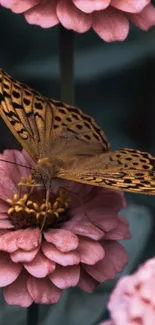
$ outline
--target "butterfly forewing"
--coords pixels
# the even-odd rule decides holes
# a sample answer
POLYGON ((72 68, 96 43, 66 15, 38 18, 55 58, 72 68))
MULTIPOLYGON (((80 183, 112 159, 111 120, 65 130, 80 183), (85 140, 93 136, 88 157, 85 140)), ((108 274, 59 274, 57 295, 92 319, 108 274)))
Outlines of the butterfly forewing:
POLYGON ((102 130, 97 125, 93 119, 77 108, 68 105, 52 99, 41 96, 38 92, 23 84, 15 80, 1 69, 0 70, 0 114, 14 135, 24 148, 31 156, 35 162, 42 157, 46 157, 51 155, 52 147, 56 139, 65 139, 66 142, 73 138, 78 138, 86 144, 91 143, 101 149, 100 152, 105 152, 109 150, 109 144, 102 130))

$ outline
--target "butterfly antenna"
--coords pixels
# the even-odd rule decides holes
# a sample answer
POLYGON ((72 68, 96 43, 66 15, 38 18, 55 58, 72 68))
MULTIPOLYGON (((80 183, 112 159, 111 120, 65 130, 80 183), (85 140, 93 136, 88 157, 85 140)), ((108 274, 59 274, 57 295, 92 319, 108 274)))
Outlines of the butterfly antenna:
POLYGON ((12 164, 18 166, 26 168, 31 170, 34 168, 30 167, 17 163, 6 160, 0 159, 0 161, 12 164))

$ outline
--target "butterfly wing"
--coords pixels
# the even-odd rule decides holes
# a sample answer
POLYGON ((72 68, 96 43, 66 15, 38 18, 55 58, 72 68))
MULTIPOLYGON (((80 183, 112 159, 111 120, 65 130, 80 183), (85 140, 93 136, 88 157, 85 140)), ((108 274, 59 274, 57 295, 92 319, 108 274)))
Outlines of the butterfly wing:
POLYGON ((85 159, 85 162, 80 159, 76 161, 76 167, 74 164, 69 170, 61 171, 58 175, 58 177, 82 183, 124 191, 131 192, 147 194, 155 195, 155 158, 146 152, 142 152, 138 150, 130 149, 121 149, 113 152, 104 154, 104 153, 94 157, 85 159))
POLYGON ((52 150, 54 155, 55 149, 53 152, 53 145, 56 149, 55 139, 59 139, 59 145, 62 140, 66 142, 73 137, 81 140, 86 144, 93 142, 100 150, 100 152, 104 152, 109 151, 109 144, 102 130, 98 127, 93 119, 85 114, 77 108, 60 102, 55 100, 46 98, 42 96, 36 91, 25 85, 15 80, 1 69, 0 70, 0 114, 3 119, 11 131, 22 146, 31 156, 36 163, 39 158, 50 157, 52 150))

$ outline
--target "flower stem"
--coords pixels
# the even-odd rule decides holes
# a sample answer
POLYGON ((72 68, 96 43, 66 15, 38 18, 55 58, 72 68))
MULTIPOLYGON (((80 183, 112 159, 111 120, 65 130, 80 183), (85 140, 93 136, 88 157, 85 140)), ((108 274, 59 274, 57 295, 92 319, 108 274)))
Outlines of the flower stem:
POLYGON ((27 313, 27 325, 36 325, 40 322, 38 322, 39 310, 39 305, 38 305, 34 303, 29 307, 28 306, 27 313))
POLYGON ((74 100, 74 32, 66 29, 61 25, 60 24, 59 37, 59 53, 60 73, 61 94, 61 100, 69 104, 73 104, 74 100))

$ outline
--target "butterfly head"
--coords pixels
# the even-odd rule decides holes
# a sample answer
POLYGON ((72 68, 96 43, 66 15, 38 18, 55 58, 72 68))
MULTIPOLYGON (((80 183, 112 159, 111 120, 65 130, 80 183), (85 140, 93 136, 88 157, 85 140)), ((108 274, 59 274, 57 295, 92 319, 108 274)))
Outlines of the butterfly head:
POLYGON ((52 180, 57 177, 57 175, 63 165, 63 161, 60 159, 51 159, 47 157, 45 158, 40 158, 31 173, 32 173, 32 177, 38 185, 39 183, 47 188, 50 188, 52 183, 52 180))

